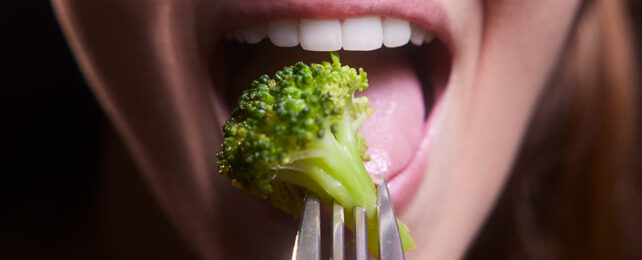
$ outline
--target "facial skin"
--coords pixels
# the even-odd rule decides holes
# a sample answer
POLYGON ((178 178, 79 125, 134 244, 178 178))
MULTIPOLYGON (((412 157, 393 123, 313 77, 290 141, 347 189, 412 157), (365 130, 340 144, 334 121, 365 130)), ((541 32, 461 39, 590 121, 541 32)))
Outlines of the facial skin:
POLYGON ((406 16, 419 21, 431 15, 442 15, 442 26, 436 36, 448 45, 452 58, 449 79, 439 103, 439 110, 430 115, 430 123, 422 140, 426 145, 414 184, 400 182, 390 184, 396 204, 404 204, 399 216, 410 228, 419 247, 406 255, 410 259, 452 259, 461 257, 495 202, 508 175, 535 103, 559 57, 580 4, 579 0, 558 1, 554 0, 530 1, 506 0, 482 1, 438 0, 429 1, 431 8, 410 8, 416 5, 412 0, 396 1, 394 5, 402 8, 384 12, 387 1, 319 1, 319 12, 302 8, 287 13, 282 6, 304 6, 306 1, 235 1, 201 1, 53 0, 54 7, 79 63, 99 100, 126 144, 144 179, 180 232, 199 254, 211 259, 284 259, 290 256, 297 222, 272 208, 269 204, 232 188, 228 180, 216 174, 216 154, 222 139, 221 124, 226 118, 226 109, 214 83, 210 59, 221 29, 238 25, 224 24, 216 17, 230 11, 228 6, 236 5, 239 10, 266 8, 272 10, 254 19, 275 17, 312 18, 341 18, 358 15, 387 15, 406 16))

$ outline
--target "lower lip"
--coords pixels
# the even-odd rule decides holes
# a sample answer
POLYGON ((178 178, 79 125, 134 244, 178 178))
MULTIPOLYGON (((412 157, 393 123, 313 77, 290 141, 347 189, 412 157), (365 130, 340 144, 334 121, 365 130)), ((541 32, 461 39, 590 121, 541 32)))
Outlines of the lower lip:
POLYGON ((436 102, 431 111, 424 127, 422 140, 414 156, 404 169, 399 172, 388 179, 387 182, 392 202, 398 215, 401 215, 416 193, 425 175, 426 168, 428 163, 429 152, 433 137, 435 135, 436 129, 434 124, 439 116, 441 99, 437 98, 436 102))

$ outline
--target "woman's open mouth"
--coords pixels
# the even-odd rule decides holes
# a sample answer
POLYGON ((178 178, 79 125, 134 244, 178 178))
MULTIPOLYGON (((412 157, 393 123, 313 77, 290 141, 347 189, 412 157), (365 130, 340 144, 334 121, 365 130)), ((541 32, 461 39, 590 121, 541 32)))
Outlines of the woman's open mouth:
POLYGON ((451 71, 452 56, 447 29, 438 7, 423 2, 410 9, 392 1, 383 1, 373 4, 318 2, 310 3, 303 1, 245 1, 241 4, 231 0, 219 10, 215 45, 211 58, 211 74, 216 91, 225 103, 224 119, 228 117, 230 112, 236 105, 240 93, 249 87, 251 81, 264 74, 269 74, 300 61, 307 63, 329 60, 329 51, 339 51, 343 64, 353 67, 363 67, 368 74, 370 87, 362 93, 370 99, 374 113, 360 129, 366 139, 371 160, 364 163, 371 176, 387 179, 395 208, 400 212, 413 196, 425 172, 434 122, 439 112, 439 100, 447 85, 451 71))

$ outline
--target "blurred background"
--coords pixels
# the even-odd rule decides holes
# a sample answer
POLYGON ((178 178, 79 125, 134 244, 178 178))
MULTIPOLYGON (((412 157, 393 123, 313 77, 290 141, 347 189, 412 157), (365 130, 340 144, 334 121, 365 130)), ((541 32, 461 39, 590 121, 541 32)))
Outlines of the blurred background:
MULTIPOLYGON (((138 176, 102 176, 99 170, 103 166, 96 155, 105 149, 122 149, 119 144, 104 140, 118 140, 82 76, 58 25, 49 2, 44 0, 4 1, 0 4, 0 116, 0 146, 2 151, 0 165, 0 259, 60 258, 71 259, 130 258, 158 258, 162 259, 195 258, 161 212, 148 190, 144 189, 138 176)), ((642 2, 631 0, 629 4, 639 46, 642 33, 642 2)), ((132 167, 131 162, 122 160, 120 167, 132 167)))

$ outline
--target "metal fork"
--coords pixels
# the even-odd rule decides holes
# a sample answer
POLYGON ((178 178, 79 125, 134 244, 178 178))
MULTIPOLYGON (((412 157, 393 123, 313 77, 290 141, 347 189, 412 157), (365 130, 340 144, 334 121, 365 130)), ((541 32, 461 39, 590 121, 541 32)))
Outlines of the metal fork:
MULTIPOLYGON (((298 229, 292 256, 292 260, 306 260, 310 259, 317 260, 321 258, 320 204, 319 199, 314 193, 308 192, 305 198, 305 202, 298 229)), ((385 181, 381 181, 378 186, 377 214, 379 231, 379 251, 380 259, 385 260, 391 260, 404 259, 404 255, 396 218, 385 181)), ((345 255, 344 248, 344 208, 334 201, 332 211, 332 260, 343 260, 345 255)), ((353 209, 355 228, 354 227, 355 249, 354 255, 356 260, 368 260, 366 212, 363 207, 357 207, 353 209)))

